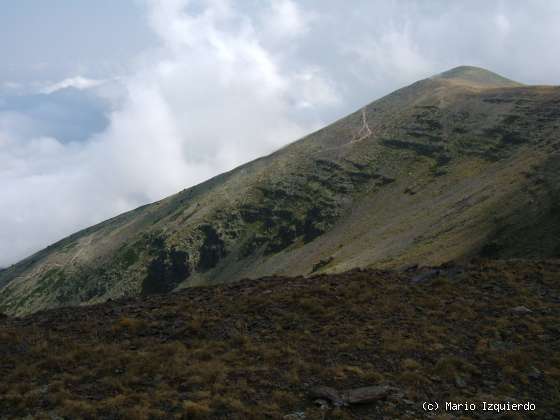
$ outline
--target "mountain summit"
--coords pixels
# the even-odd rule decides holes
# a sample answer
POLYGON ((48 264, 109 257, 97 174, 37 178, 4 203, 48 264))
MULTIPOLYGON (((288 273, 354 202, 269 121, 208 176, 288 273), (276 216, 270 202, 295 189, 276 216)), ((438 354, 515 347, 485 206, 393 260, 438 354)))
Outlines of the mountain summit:
POLYGON ((518 87, 523 85, 492 72, 482 68, 471 66, 460 66, 434 76, 434 78, 457 81, 485 87, 518 87))
POLYGON ((348 116, 273 153, 155 203, 149 204, 77 233, 0 272, 0 311, 19 315, 59 306, 94 303, 122 296, 154 294, 189 287, 274 275, 304 275, 340 272, 358 267, 396 268, 414 265, 433 265, 479 257, 491 258, 560 257, 560 87, 524 86, 483 69, 462 66, 412 84, 367 105, 348 116))

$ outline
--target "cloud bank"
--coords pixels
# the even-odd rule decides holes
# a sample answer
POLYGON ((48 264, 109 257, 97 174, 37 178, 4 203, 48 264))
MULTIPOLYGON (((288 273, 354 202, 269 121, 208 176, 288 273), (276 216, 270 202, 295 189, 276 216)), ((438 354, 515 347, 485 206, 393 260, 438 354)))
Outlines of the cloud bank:
MULTIPOLYGON (((108 122, 103 130, 82 141, 63 141, 60 136, 43 134, 40 129, 31 129, 34 121, 25 110, 0 112, 0 231, 0 265, 8 264, 73 231, 145 203, 156 200, 269 152, 317 127, 320 121, 309 109, 337 102, 336 97, 318 70, 304 67, 295 71, 285 70, 277 57, 262 44, 256 25, 261 23, 235 11, 232 1, 212 1, 193 10, 191 1, 152 1, 147 4, 150 24, 162 43, 139 58, 134 73, 119 80, 126 93, 107 116, 108 122), (304 120, 297 116, 301 107, 307 108, 307 116, 304 120)), ((275 2, 261 17, 284 31, 266 35, 278 42, 296 37, 305 23, 297 6, 289 1, 275 2)), ((42 95, 67 95, 100 87, 104 82, 75 77, 43 88, 42 95)))
POLYGON ((34 95, 14 95, 21 86, 21 81, 0 81, 0 180, 0 266, 7 265, 77 230, 127 210, 164 197, 273 150, 405 84, 461 64, 479 65, 522 82, 557 84, 560 71, 560 4, 542 0, 529 3, 522 1, 425 2, 356 0, 346 4, 333 0, 270 0, 259 2, 251 0, 143 0, 147 24, 158 41, 130 63, 110 68, 127 68, 126 72, 88 79, 87 67, 81 75, 61 75, 60 81, 43 84, 34 95))

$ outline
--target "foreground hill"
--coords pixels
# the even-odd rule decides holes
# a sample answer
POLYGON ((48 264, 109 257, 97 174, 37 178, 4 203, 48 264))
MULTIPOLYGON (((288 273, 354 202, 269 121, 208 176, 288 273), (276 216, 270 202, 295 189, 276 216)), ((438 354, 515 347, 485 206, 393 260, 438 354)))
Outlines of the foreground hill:
POLYGON ((560 402, 560 260, 532 261, 513 260, 398 272, 357 269, 343 274, 292 278, 274 277, 219 286, 187 289, 176 293, 116 301, 80 308, 66 308, 37 313, 26 318, 0 318, 0 419, 22 418, 117 419, 281 419, 415 419, 428 417, 421 402, 471 402, 479 404, 476 411, 434 412, 442 418, 557 418, 560 402), (379 401, 338 407, 317 387, 324 386, 339 390, 370 386, 387 391, 379 401), (533 403, 535 411, 481 412, 483 403, 533 403), (317 394, 323 397, 317 406, 317 394))
POLYGON ((10 314, 26 314, 40 309, 105 301, 110 298, 166 292, 186 287, 274 275, 302 275, 340 272, 357 267, 395 268, 415 264, 425 265, 465 260, 478 255, 494 258, 547 258, 560 256, 560 87, 525 86, 479 68, 460 67, 410 85, 368 105, 362 109, 270 155, 153 204, 147 205, 72 235, 0 273, 0 310, 10 314))

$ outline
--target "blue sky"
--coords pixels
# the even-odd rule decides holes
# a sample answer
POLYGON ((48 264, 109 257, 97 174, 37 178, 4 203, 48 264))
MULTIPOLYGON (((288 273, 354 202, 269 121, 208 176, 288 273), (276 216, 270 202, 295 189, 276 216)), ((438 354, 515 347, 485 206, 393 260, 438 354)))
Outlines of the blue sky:
POLYGON ((2 35, 0 39, 0 52, 4 58, 0 70, 0 80, 21 83, 54 80, 85 72, 91 77, 104 77, 124 70, 134 56, 157 42, 157 38, 148 26, 144 6, 141 1, 129 0, 97 0, 93 1, 83 0, 18 0, 1 2, 0 11, 0 25, 2 35))
POLYGON ((544 0, 475 0, 467 2, 440 0, 349 0, 144 0, 19 0, 1 2, 0 20, 0 180, 0 266, 8 265, 75 231, 135 207, 156 200, 274 150, 402 86, 459 65, 477 65, 527 84, 560 84, 560 2, 544 0))

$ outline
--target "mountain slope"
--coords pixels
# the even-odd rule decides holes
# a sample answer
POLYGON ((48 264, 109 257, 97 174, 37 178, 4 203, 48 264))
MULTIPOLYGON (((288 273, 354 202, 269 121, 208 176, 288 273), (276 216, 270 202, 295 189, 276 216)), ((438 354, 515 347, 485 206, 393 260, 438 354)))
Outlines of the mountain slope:
POLYGON ((330 125, 274 153, 163 200, 132 211, 70 236, 0 273, 0 310, 12 314, 23 314, 50 307, 97 302, 121 296, 165 292, 180 288, 275 274, 290 275, 343 271, 355 267, 399 267, 413 264, 430 265, 481 255, 487 257, 552 257, 560 255, 560 87, 522 85, 475 67, 460 67, 399 90, 330 125))

